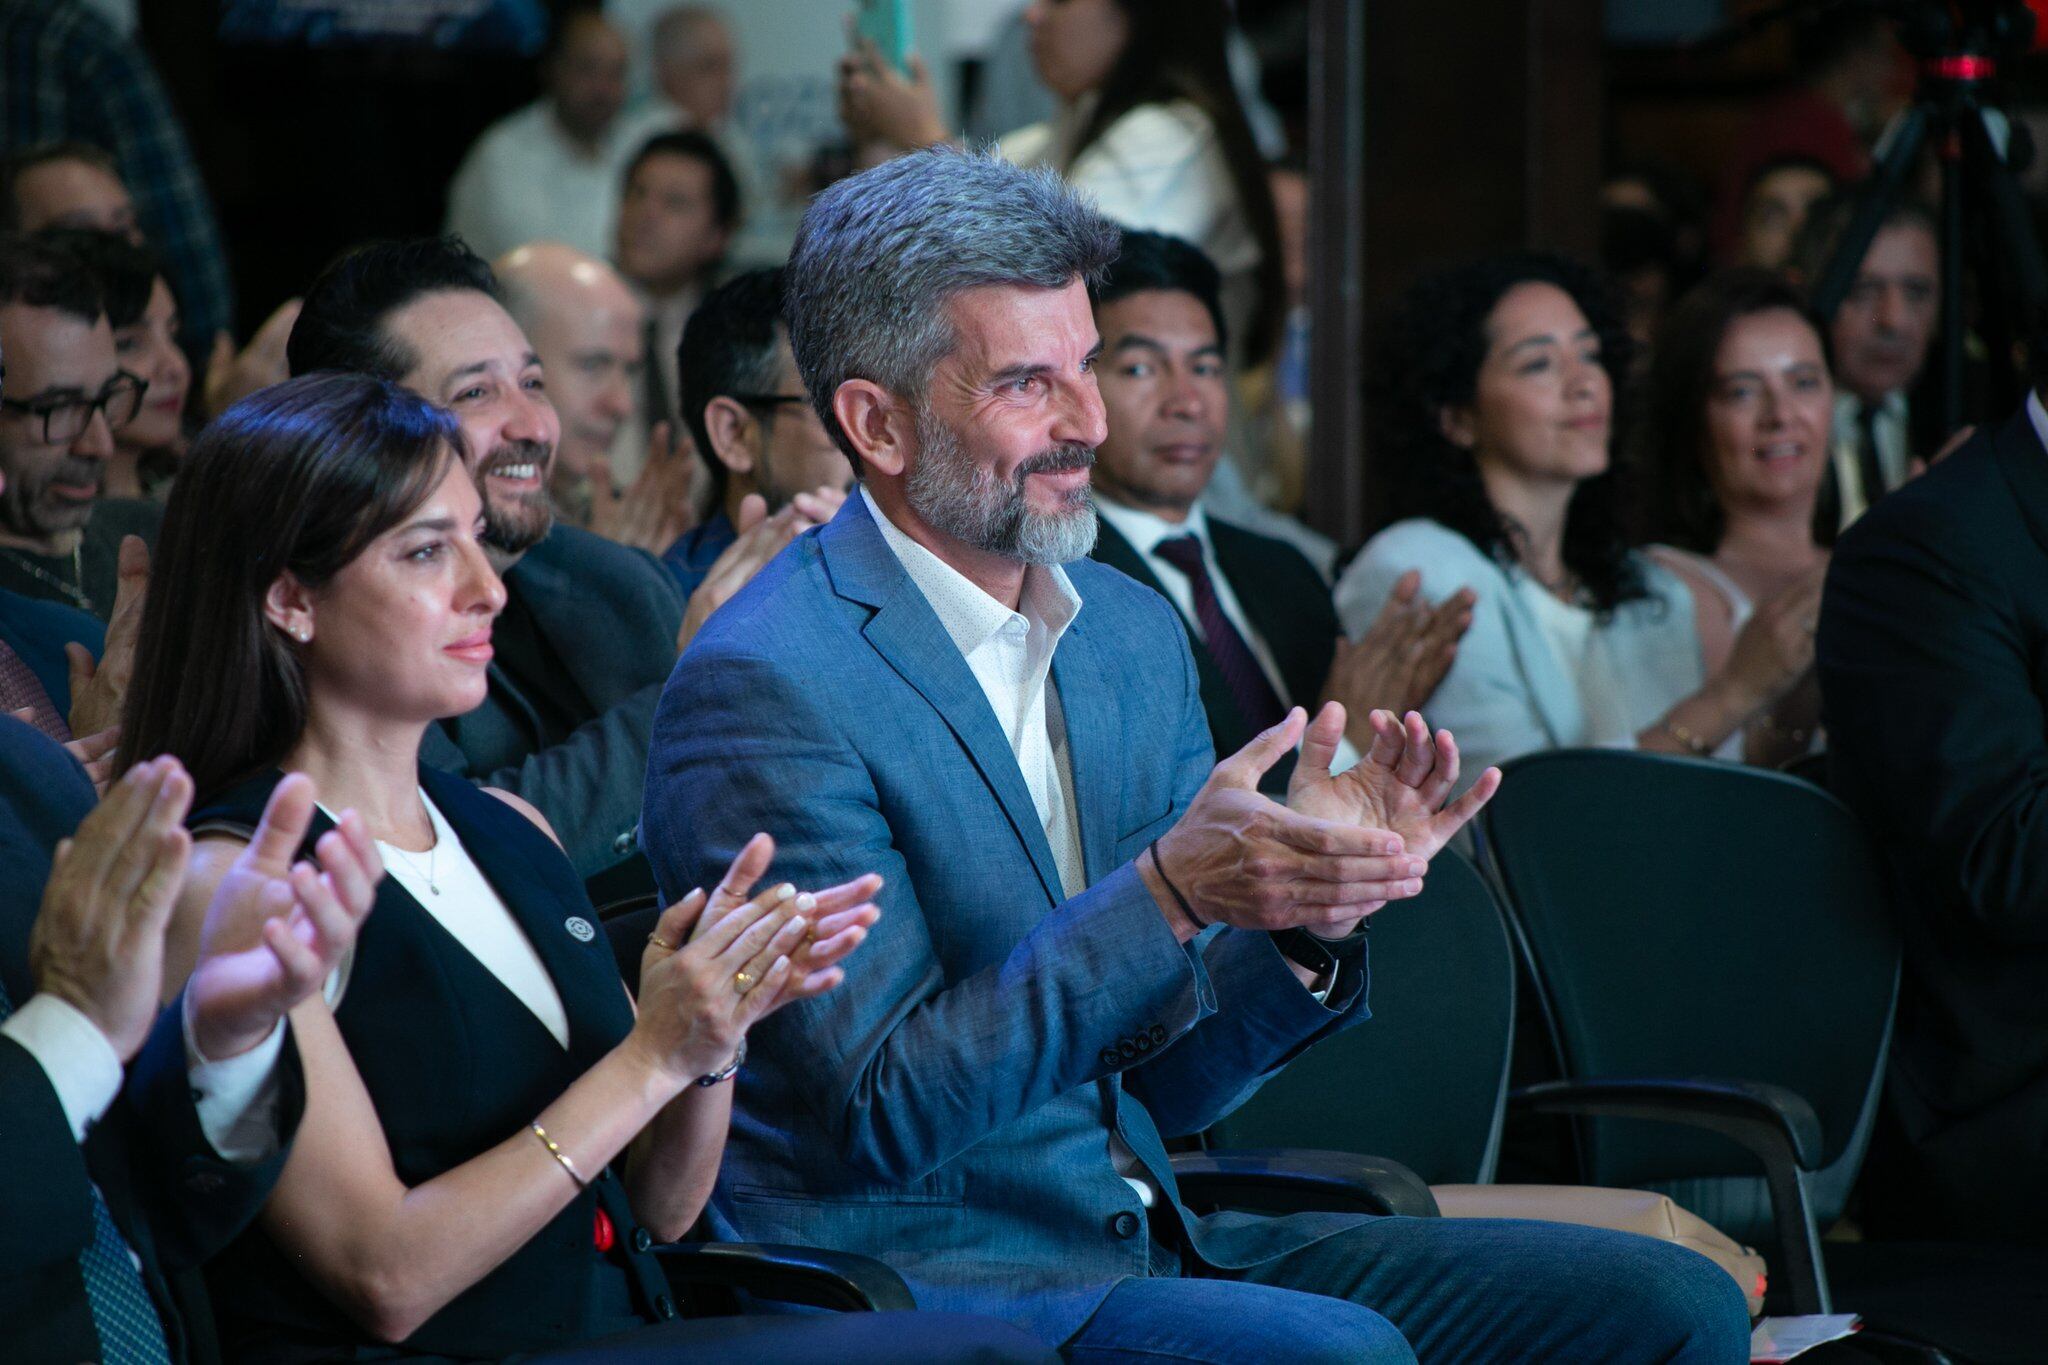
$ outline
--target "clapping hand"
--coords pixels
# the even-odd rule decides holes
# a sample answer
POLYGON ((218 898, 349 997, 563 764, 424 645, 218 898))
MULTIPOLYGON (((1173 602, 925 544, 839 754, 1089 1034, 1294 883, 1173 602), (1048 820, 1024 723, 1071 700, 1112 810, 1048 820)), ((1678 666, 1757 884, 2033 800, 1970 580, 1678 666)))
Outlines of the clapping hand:
POLYGON ((36 990, 68 1002, 97 1027, 125 1064, 140 1050, 159 1011, 166 927, 184 878, 192 842, 181 825, 194 791, 190 779, 175 759, 162 758, 134 766, 84 819, 73 836, 58 845, 27 949, 36 990))
POLYGON ((1476 594, 1464 587, 1433 606, 1420 596, 1421 573, 1412 569, 1397 580, 1373 622, 1356 643, 1339 637, 1324 690, 1324 699, 1344 704, 1349 721, 1348 737, 1361 753, 1373 742, 1367 718, 1375 708, 1384 707, 1400 712, 1419 709, 1427 702, 1454 663, 1460 641, 1472 623, 1476 594))
POLYGON ((873 874, 813 895, 783 883, 757 895, 750 894, 773 860, 774 844, 766 834, 758 834, 742 849, 713 893, 695 889, 663 913, 642 954, 636 1033, 662 1068, 680 1085, 726 1066, 750 1026, 786 1003, 818 995, 838 984, 843 974, 836 964, 859 945, 880 911, 866 901, 882 884, 873 874))
POLYGON ((97 662, 83 643, 66 643, 71 704, 68 722, 74 736, 83 739, 113 730, 119 723, 133 666, 150 576, 150 556, 145 542, 139 536, 127 535, 119 546, 116 594, 105 634, 104 648, 97 662))
POLYGON ((1447 729, 1432 733, 1420 714, 1410 711, 1404 719, 1381 709, 1369 714, 1372 742, 1357 765, 1333 777, 1328 768, 1346 724, 1342 707, 1332 702, 1324 707, 1307 729, 1288 793, 1288 807, 1302 813, 1388 831, 1400 836, 1404 850, 1412 857, 1430 859, 1489 800, 1500 784, 1500 770, 1491 767, 1462 795, 1446 804, 1457 783, 1460 765, 1456 741, 1447 729))
POLYGON ((690 597, 678 641, 678 652, 686 649, 703 623, 802 532, 831 520, 845 501, 846 492, 827 486, 796 494, 789 505, 770 516, 765 499, 754 493, 743 498, 734 521, 738 537, 714 562, 702 581, 690 597))
POLYGON ((672 424, 663 420, 652 425, 646 460, 632 486, 622 492, 613 485, 609 458, 595 459, 590 472, 592 499, 590 530, 604 537, 659 556, 695 523, 695 513, 691 498, 697 462, 693 447, 675 438, 672 424))
POLYGON ((350 810, 315 845, 313 863, 297 859, 315 809, 315 784, 303 774, 290 774, 274 789, 252 840, 225 873, 208 908, 200 937, 198 958, 186 987, 186 1005, 199 1051, 211 1061, 236 1056, 262 1042, 290 1009, 317 991, 347 951, 373 905, 383 866, 362 819, 350 810))

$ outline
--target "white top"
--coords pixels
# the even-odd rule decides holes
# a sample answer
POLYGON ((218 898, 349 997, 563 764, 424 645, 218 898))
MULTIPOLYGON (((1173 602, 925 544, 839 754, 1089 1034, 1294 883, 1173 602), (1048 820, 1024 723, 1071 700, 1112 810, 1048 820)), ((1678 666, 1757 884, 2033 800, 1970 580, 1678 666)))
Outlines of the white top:
POLYGON ((1859 419, 1863 400, 1848 390, 1838 390, 1835 398, 1830 457, 1840 495, 1841 527, 1845 528, 1885 491, 1905 483, 1911 462, 1908 400, 1902 391, 1887 395, 1872 416, 1872 430, 1879 468, 1887 489, 1865 490, 1857 453, 1860 444, 1859 419))
POLYGON ((1048 686, 1050 665, 1058 642, 1081 608, 1081 598, 1060 566, 1027 566, 1018 610, 1013 611, 895 526, 876 504, 863 483, 859 492, 890 549, 928 602, 979 683, 1017 761, 1053 855, 1065 896, 1078 895, 1087 885, 1064 721, 1056 690, 1048 686))
POLYGON ((1095 106, 1093 95, 1071 104, 1057 119, 1014 131, 998 141, 998 153, 1019 166, 1062 166, 1068 184, 1094 197, 1101 212, 1121 225, 1181 236, 1205 250, 1223 276, 1223 302, 1234 345, 1245 336, 1257 304, 1257 272, 1263 252, 1238 194, 1215 126, 1197 106, 1186 101, 1139 105, 1116 120, 1068 167, 1069 152, 1095 106))
POLYGON ((559 241, 602 259, 611 258, 625 166, 648 137, 673 125, 673 115, 657 108, 622 115, 613 122, 595 155, 588 154, 564 132, 544 99, 511 114, 487 128, 468 152, 450 185, 446 230, 460 234, 487 261, 524 242, 559 241))
POLYGON ((1584 709, 1586 725, 1582 743, 1598 747, 1635 748, 1636 738, 1627 684, 1610 650, 1606 633, 1596 629, 1596 614, 1587 606, 1562 601, 1528 574, 1521 574, 1513 587, 1530 609, 1543 636, 1556 655, 1566 674, 1574 680, 1584 709))
MULTIPOLYGON (((467 852, 453 828, 423 790, 419 795, 433 825, 436 841, 431 851, 415 853, 378 841, 376 846, 386 871, 516 998, 520 1000, 565 1049, 569 1041, 568 1020, 556 985, 516 919, 467 852)), ((348 964, 343 964, 338 982, 330 980, 329 1003, 338 1004, 345 987, 348 964)))

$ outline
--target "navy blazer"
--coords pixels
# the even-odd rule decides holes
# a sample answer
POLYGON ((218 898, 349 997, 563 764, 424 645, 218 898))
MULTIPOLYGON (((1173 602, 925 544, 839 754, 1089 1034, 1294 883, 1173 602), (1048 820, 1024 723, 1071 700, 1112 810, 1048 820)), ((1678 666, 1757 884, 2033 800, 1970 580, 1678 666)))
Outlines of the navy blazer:
POLYGON ((70 710, 69 667, 64 645, 71 642, 83 643, 97 660, 103 652, 105 626, 92 615, 64 604, 30 597, 0 588, 0 639, 15 650, 37 677, 60 716, 68 716, 70 710))
POLYGON ((2048 1216, 2048 866, 2048 456, 2024 409, 1999 426, 1988 425, 1924 476, 1887 495, 1843 534, 1828 571, 1816 645, 1833 788, 1865 821, 1893 868, 1900 894, 1903 972, 1886 1107, 1871 1163, 1887 1177, 1870 1186, 1872 1220, 1902 1236, 2041 1239, 2048 1216))
MULTIPOLYGON (((1175 1187, 1161 1137, 1205 1129, 1309 1043, 1364 1017, 1362 972, 1327 1009, 1306 993, 1266 934, 1219 929, 1180 945, 1135 870, 1133 858, 1177 819, 1211 769, 1212 754, 1193 663, 1178 616, 1157 594, 1090 560, 1066 566, 1084 604, 1058 647, 1050 674, 1064 713, 1089 889, 1068 899, 1015 757, 972 671, 855 496, 824 529, 802 535, 709 622, 680 662, 661 701, 648 777, 644 840, 666 896, 712 882, 757 829, 778 840, 773 876, 813 888, 880 871, 882 917, 835 992, 777 1013, 754 1030, 710 1221, 719 1238, 800 1242, 876 1255, 897 1267, 925 1307, 1008 1316, 1055 1344, 1073 1334, 1120 1277, 1149 1273, 1145 1212, 1109 1155, 1118 1134, 1171 1200, 1175 1187)), ((1198 1256, 1219 1267, 1246 1267, 1356 1224, 1344 1215, 1198 1217, 1173 1203, 1153 1215, 1179 1222, 1198 1256)))
MULTIPOLYGON (((175 1361, 216 1359, 212 1319, 195 1271, 255 1217, 278 1175, 303 1106, 303 1083, 294 1046, 283 1049, 278 1118, 286 1142, 272 1158, 248 1167, 226 1162, 213 1151, 200 1126, 187 1075, 181 1000, 163 1012, 142 1051, 129 1065, 122 1094, 81 1145, 75 1140, 51 1082, 35 1058, 12 1040, 0 1036, 0 1132, 6 1135, 7 1155, 0 1186, 0 1355, 20 1362, 98 1360, 101 1350, 77 1260, 92 1236, 91 1185, 98 1185, 120 1230, 142 1261, 143 1279, 160 1314, 175 1361)), ((96 800, 91 785, 72 758, 31 727, 0 716, 0 980, 17 1006, 33 994, 26 949, 57 839, 69 836, 96 800)))
POLYGON ((421 749, 424 761, 518 795, 538 808, 553 827, 580 875, 587 877, 633 854, 653 711, 674 660, 683 611, 681 592, 674 578, 653 556, 560 523, 505 574, 505 589, 525 603, 586 704, 578 728, 559 744, 536 750, 530 738, 539 728, 531 703, 497 663, 489 667, 489 693, 479 708, 431 728, 421 749))

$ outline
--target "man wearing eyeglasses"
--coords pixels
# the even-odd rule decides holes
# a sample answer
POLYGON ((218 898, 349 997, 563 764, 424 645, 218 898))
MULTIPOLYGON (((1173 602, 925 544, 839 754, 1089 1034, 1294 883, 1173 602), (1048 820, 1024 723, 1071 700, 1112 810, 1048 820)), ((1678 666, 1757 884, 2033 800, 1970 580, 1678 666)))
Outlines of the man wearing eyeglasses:
POLYGON ((712 583, 714 567, 747 531, 760 541, 758 566, 809 525, 829 519, 852 478, 852 469, 811 408, 781 320, 782 269, 749 270, 711 292, 691 315, 682 336, 677 363, 684 420, 709 470, 715 513, 676 541, 662 557, 690 598, 709 583, 711 593, 736 591, 745 578, 721 572, 712 583))
POLYGON ((70 258, 30 239, 0 236, 0 349, 7 370, 0 406, 0 589, 73 607, 106 622, 118 603, 122 539, 132 534, 153 543, 162 510, 154 503, 100 497, 107 462, 114 450, 113 432, 137 415, 147 387, 142 380, 119 369, 112 334, 94 284, 70 258))

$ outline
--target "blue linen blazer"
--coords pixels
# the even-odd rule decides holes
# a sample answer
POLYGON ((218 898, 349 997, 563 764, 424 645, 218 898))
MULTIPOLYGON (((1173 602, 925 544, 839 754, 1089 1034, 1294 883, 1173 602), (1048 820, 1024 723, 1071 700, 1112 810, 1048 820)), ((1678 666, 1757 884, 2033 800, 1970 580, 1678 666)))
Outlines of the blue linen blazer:
POLYGON ((902 1272, 923 1307, 1006 1316, 1056 1344, 1074 1333, 1120 1277, 1149 1273, 1144 1209, 1110 1157, 1110 1134, 1119 1134, 1169 1198, 1152 1216, 1180 1222, 1197 1256, 1224 1269, 1256 1264, 1357 1224, 1356 1215, 1194 1216, 1180 1205, 1161 1137, 1203 1130, 1313 1041, 1365 1018, 1363 971, 1325 1005, 1308 995, 1266 934, 1216 928, 1185 947, 1175 940, 1132 861, 1178 818, 1213 766, 1209 734, 1184 627, 1166 600, 1114 570, 1086 559, 1066 566, 1084 605, 1057 648, 1051 673, 1064 713, 1089 888, 1069 900, 1010 746, 969 667, 856 496, 826 526, 799 538, 707 623, 678 664, 658 708, 644 804, 644 841, 665 897, 713 884, 740 845, 759 829, 778 840, 773 877, 813 888, 880 871, 882 917, 836 991, 777 1013, 753 1031, 710 1221, 719 1238, 803 1243, 879 1256, 902 1272))

